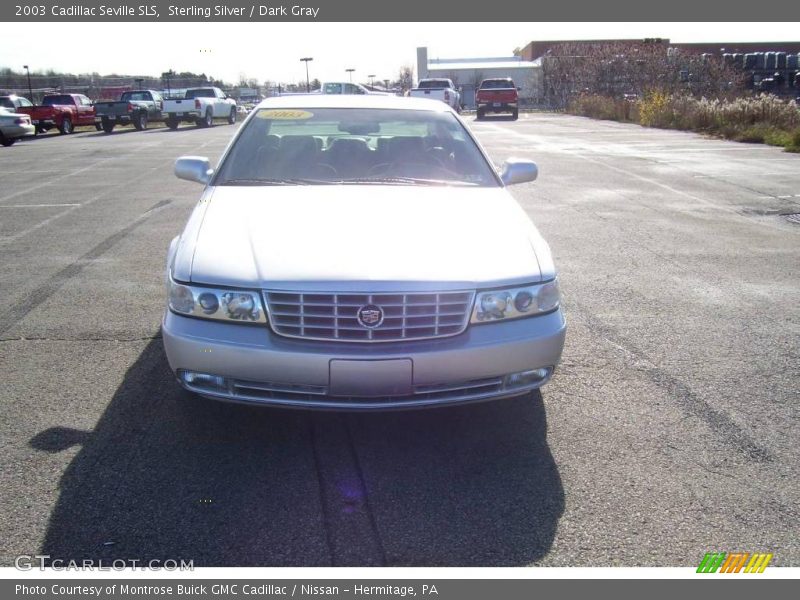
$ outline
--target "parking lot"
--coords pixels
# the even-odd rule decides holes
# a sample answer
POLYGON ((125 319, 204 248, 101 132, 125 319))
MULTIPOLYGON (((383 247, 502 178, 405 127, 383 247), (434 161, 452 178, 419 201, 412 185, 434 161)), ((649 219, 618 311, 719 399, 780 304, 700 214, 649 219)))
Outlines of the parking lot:
MULTIPOLYGON (((708 139, 692 134, 536 112, 507 119, 467 120, 496 163, 511 155, 534 159, 540 166, 539 180, 512 190, 550 243, 560 274, 569 329, 562 363, 552 382, 533 396, 457 408, 374 414, 309 413, 228 405, 190 398, 179 389, 168 368, 158 330, 164 306, 164 259, 170 239, 179 233, 202 188, 172 176, 173 160, 182 154, 219 156, 235 130, 230 126, 45 136, 0 149, 0 374, 0 501, 0 565, 12 565, 15 555, 41 553, 64 559, 187 559, 199 566, 385 565, 454 566, 691 566, 711 551, 773 552, 773 565, 800 566, 798 415, 800 360, 800 225, 781 215, 800 212, 800 157, 769 147, 708 139)), ((504 248, 486 248, 502 261, 504 248)))

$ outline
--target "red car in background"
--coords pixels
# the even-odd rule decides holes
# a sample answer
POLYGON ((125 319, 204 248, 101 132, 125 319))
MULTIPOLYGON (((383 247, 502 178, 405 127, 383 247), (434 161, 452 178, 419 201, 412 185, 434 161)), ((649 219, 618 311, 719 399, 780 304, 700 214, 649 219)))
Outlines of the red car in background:
POLYGON ((44 96, 41 105, 30 107, 19 107, 19 112, 29 114, 37 134, 45 132, 53 128, 57 128, 61 134, 71 134, 76 126, 84 126, 88 125, 98 127, 95 108, 92 101, 83 94, 53 94, 44 96))
POLYGON ((515 85, 513 80, 509 78, 492 78, 483 80, 476 92, 477 119, 482 120, 487 113, 510 113, 513 119, 518 119, 518 89, 515 85))

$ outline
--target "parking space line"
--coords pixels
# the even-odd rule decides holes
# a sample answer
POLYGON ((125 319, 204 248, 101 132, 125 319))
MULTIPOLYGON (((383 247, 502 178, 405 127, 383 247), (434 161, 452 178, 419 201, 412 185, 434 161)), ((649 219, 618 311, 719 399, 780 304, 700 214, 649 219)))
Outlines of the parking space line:
POLYGON ((14 235, 0 238, 0 244, 3 244, 13 242, 32 232, 44 227, 55 220, 72 212, 77 209, 80 205, 69 207, 65 210, 58 213, 14 235))
MULTIPOLYGON (((87 206, 115 191, 132 183, 141 179, 143 174, 152 172, 165 167, 172 168, 172 163, 165 165, 162 161, 155 166, 138 173, 135 177, 128 179, 104 191, 97 194, 85 202, 80 204, 63 204, 67 210, 62 211, 32 226, 27 229, 10 236, 0 238, 0 245, 12 243, 66 215, 83 206, 87 206)), ((71 173, 68 175, 73 175, 95 167, 101 163, 109 161, 119 157, 111 157, 97 162, 92 165, 71 173)), ((196 151, 205 147, 214 142, 216 140, 207 140, 201 144, 192 146, 196 151)), ((0 201, 11 198, 26 192, 22 191, 0 199, 0 201)), ((28 189, 27 192, 50 183, 50 182, 28 189)))
MULTIPOLYGON (((645 176, 589 156, 590 153, 597 154, 597 149, 587 145, 581 145, 579 149, 567 148, 562 148, 561 152, 575 156, 592 163, 642 181, 651 185, 656 186, 674 194, 687 198, 730 215, 735 218, 739 218, 754 222, 750 218, 743 216, 737 209, 732 206, 721 204, 685 191, 677 189, 656 179, 645 176)), ((517 137, 530 140, 535 144, 541 144, 541 136, 523 133, 491 124, 485 124, 485 126, 517 137)), ((781 228, 768 221, 756 221, 761 225, 773 228, 781 228)))
POLYGON ((49 298, 69 279, 75 276, 96 259, 112 248, 121 240, 131 233, 151 216, 170 204, 172 200, 163 200, 158 202, 137 217, 125 227, 107 237, 82 256, 48 279, 34 290, 24 299, 8 308, 6 312, 0 315, 0 334, 7 332, 10 328, 23 320, 26 316, 49 298))
POLYGON ((31 204, 27 205, 23 204, 9 205, 0 205, 0 209, 9 208, 43 208, 66 207, 76 207, 82 205, 79 203, 57 203, 55 204, 31 204))
POLYGON ((73 176, 95 168, 98 165, 115 159, 117 157, 109 157, 98 161, 80 169, 66 173, 59 177, 54 178, 46 182, 40 183, 24 190, 20 190, 3 197, 0 197, 0 203, 50 185, 65 178, 73 176))

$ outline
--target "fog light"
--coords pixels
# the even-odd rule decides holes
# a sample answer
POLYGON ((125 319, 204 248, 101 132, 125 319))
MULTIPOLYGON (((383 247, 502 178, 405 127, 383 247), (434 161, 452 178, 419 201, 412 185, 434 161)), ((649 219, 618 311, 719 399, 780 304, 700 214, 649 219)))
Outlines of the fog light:
POLYGON ((225 377, 210 374, 188 371, 181 371, 179 376, 185 384, 195 387, 220 389, 221 390, 227 390, 227 383, 225 377))
POLYGON ((505 388, 511 388, 522 387, 540 382, 547 378, 551 371, 551 368, 541 368, 537 369, 510 374, 505 377, 505 388))

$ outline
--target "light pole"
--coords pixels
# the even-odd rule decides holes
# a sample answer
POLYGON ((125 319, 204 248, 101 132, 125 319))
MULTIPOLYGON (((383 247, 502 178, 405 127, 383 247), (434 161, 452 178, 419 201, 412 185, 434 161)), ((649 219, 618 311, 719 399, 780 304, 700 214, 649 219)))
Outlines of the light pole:
POLYGON ((368 75, 368 76, 370 80, 370 86, 374 88, 374 77, 377 75, 373 74, 370 74, 372 75, 368 75))
POLYGON ((390 80, 389 79, 385 79, 384 78, 385 88, 388 93, 389 88, 389 84, 390 80))
POLYGON ((30 74, 29 67, 28 65, 24 65, 23 67, 26 71, 30 97, 31 102, 34 102, 32 88, 30 74))
POLYGON ((355 70, 354 68, 348 68, 344 70, 347 72, 348 72, 350 80, 351 84, 352 82, 352 72, 356 71, 355 70))
POLYGON ((307 93, 311 92, 310 91, 309 74, 308 67, 308 63, 309 61, 313 61, 313 57, 305 57, 300 59, 300 61, 305 62, 307 79, 307 93))

